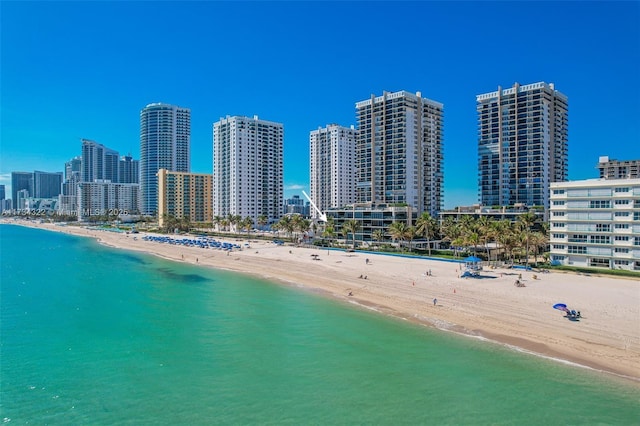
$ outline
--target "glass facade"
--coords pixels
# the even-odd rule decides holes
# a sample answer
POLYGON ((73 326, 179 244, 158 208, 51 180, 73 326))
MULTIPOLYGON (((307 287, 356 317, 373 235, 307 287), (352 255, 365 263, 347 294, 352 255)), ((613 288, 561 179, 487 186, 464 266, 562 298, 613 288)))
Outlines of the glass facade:
POLYGON ((529 206, 543 206, 547 211, 549 207, 549 186, 551 182, 566 181, 568 174, 568 98, 555 90, 552 84, 538 83, 522 86, 516 83, 512 88, 477 96, 478 136, 478 182, 480 204, 488 206, 510 206, 518 204, 529 206))

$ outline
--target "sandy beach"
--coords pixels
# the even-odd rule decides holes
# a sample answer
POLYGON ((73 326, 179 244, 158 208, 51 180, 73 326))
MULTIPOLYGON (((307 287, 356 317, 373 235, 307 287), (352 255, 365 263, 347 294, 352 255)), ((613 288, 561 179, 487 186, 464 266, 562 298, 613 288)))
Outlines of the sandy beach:
POLYGON ((241 235, 230 235, 221 241, 238 242, 244 249, 229 253, 217 250, 169 245, 143 240, 144 233, 130 234, 94 230, 76 226, 68 226, 3 219, 5 223, 24 225, 98 239, 104 245, 153 254, 177 261, 251 274, 326 295, 354 305, 423 324, 503 343, 528 352, 577 364, 626 378, 640 384, 640 280, 615 278, 603 276, 554 272, 546 273, 507 269, 486 269, 481 272, 481 278, 460 278, 460 264, 451 262, 406 258, 375 254, 277 245, 270 242, 253 240, 241 235), (558 302, 566 303, 569 308, 581 311, 581 321, 570 321, 551 306, 558 302), (521 273, 524 288, 513 285, 521 273))

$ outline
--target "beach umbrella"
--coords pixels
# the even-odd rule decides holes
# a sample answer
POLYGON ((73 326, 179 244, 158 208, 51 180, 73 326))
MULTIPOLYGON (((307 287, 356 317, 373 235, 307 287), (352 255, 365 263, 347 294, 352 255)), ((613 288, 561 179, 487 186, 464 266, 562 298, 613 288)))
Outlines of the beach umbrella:
POLYGON ((553 308, 556 309, 565 311, 567 309, 567 305, 563 303, 555 303, 557 304, 553 305, 553 308))
POLYGON ((475 256, 470 256, 466 258, 463 260, 466 262, 477 262, 481 261, 481 259, 475 256))

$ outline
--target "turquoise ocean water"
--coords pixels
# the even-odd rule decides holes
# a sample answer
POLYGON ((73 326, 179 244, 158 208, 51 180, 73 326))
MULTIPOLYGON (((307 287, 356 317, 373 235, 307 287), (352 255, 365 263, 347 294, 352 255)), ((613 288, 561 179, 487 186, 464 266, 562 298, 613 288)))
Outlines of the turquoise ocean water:
POLYGON ((254 424, 485 425, 600 424, 627 425, 640 423, 640 387, 594 372, 519 353, 494 344, 442 332, 356 308, 301 290, 231 273, 167 261, 151 256, 103 247, 93 240, 9 225, 0 225, 1 275, 0 418, 10 424, 93 425, 128 424, 254 424))

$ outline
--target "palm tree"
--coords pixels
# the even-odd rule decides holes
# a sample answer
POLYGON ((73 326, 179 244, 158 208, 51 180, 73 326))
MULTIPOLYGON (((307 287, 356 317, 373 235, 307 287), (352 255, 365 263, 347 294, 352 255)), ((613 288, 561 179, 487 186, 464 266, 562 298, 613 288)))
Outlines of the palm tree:
POLYGON ((477 254, 477 247, 480 243, 481 239, 480 235, 476 229, 471 229, 465 234, 463 239, 464 243, 464 245, 468 247, 471 246, 473 247, 473 252, 475 257, 477 254))
POLYGON ((457 256, 457 247, 459 247, 461 242, 460 238, 462 234, 461 226, 450 217, 448 217, 441 226, 441 231, 443 235, 443 239, 450 242, 454 249, 454 257, 457 256))
POLYGON ((241 226, 247 233, 247 237, 249 234, 249 232, 253 226, 254 222, 252 218, 249 215, 242 220, 241 226))
POLYGON ((428 255, 431 256, 431 240, 435 235, 437 228, 437 222, 428 212, 424 212, 416 221, 416 235, 425 237, 427 239, 428 249, 428 255))
POLYGON ((307 234, 307 238, 309 237, 308 232, 311 228, 312 226, 312 221, 308 219, 304 218, 302 218, 299 224, 299 229, 301 233, 307 234))
POLYGON ((416 229, 415 227, 411 226, 410 226, 406 228, 405 235, 405 239, 409 241, 409 252, 412 252, 412 243, 413 239, 417 236, 416 229))
POLYGON ((477 228, 481 241, 485 248, 487 258, 490 262, 490 253, 489 249, 488 244, 492 239, 494 234, 492 223, 494 222, 493 219, 487 216, 482 216, 476 221, 477 228))
POLYGON ((230 228, 230 230, 235 230, 235 229, 237 222, 237 216, 232 214, 230 214, 227 216, 227 220, 229 224, 230 228))
POLYGON ((264 227, 267 223, 268 222, 268 218, 266 215, 262 214, 263 215, 259 215, 257 219, 257 222, 260 227, 262 231, 264 231, 264 227))
POLYGON ((284 215, 278 222, 278 229, 285 231, 290 238, 293 231, 293 226, 291 217, 287 215, 284 215))
MULTIPOLYGON (((394 241, 404 241, 406 236, 407 226, 405 222, 398 221, 392 223, 389 227, 389 232, 391 236, 394 241)), ((401 242, 399 245, 402 250, 401 242)))
POLYGON ((532 243, 535 249, 534 254, 534 261, 537 266, 537 257, 542 249, 545 249, 547 245, 548 239, 549 238, 542 233, 544 232, 534 232, 533 234, 532 243))
POLYGON ((301 220, 302 222, 302 216, 298 214, 296 214, 291 216, 291 229, 292 231, 295 235, 296 242, 298 242, 297 232, 298 233, 302 227, 301 220))
POLYGON ((351 219, 344 223, 343 228, 346 229, 347 233, 352 233, 353 239, 353 249, 355 249, 356 243, 356 234, 361 228, 361 223, 355 219, 351 219))
POLYGON ((349 231, 348 229, 344 224, 340 230, 340 233, 343 237, 345 241, 345 248, 348 244, 348 237, 349 231))
POLYGON ((328 238, 330 243, 331 246, 333 241, 335 237, 335 229, 333 225, 333 221, 327 223, 322 234, 323 239, 324 238, 328 238))
MULTIPOLYGON (((513 227, 511 222, 507 219, 503 219, 499 221, 492 221, 491 225, 493 229, 492 231, 494 238, 496 242, 504 252, 506 257, 507 252, 507 248, 505 244, 510 237, 511 239, 512 229, 513 227)), ((498 259, 498 253, 496 253, 496 262, 498 259)))
POLYGON ((516 246, 516 237, 515 233, 511 224, 508 220, 501 220, 502 225, 499 227, 503 227, 502 228, 501 232, 497 233, 497 240, 501 247, 504 249, 507 260, 511 260, 513 263, 513 251, 516 246))
POLYGON ((213 217, 213 225, 215 225, 218 231, 220 230, 220 226, 222 222, 223 218, 221 216, 217 215, 213 217))
POLYGON ((529 258, 529 248, 530 240, 532 236, 532 226, 537 222, 537 217, 533 212, 528 212, 518 217, 518 223, 519 227, 523 234, 523 241, 526 247, 526 258, 525 265, 528 266, 529 258))
POLYGON ((307 233, 311 225, 311 221, 307 219, 305 219, 300 215, 295 215, 292 219, 292 229, 297 232, 303 234, 307 233))
POLYGON ((373 231, 372 236, 373 240, 377 242, 381 242, 384 241, 385 234, 383 229, 375 229, 377 230, 373 231))
POLYGON ((473 252, 476 256, 477 246, 480 242, 480 237, 477 231, 478 228, 476 219, 472 216, 468 215, 463 215, 460 219, 458 223, 459 227, 459 234, 457 239, 468 251, 469 247, 473 246, 473 252))
POLYGON ((272 231, 276 231, 278 237, 279 237, 279 233, 281 229, 281 225, 280 222, 276 222, 271 225, 271 229, 272 231))

